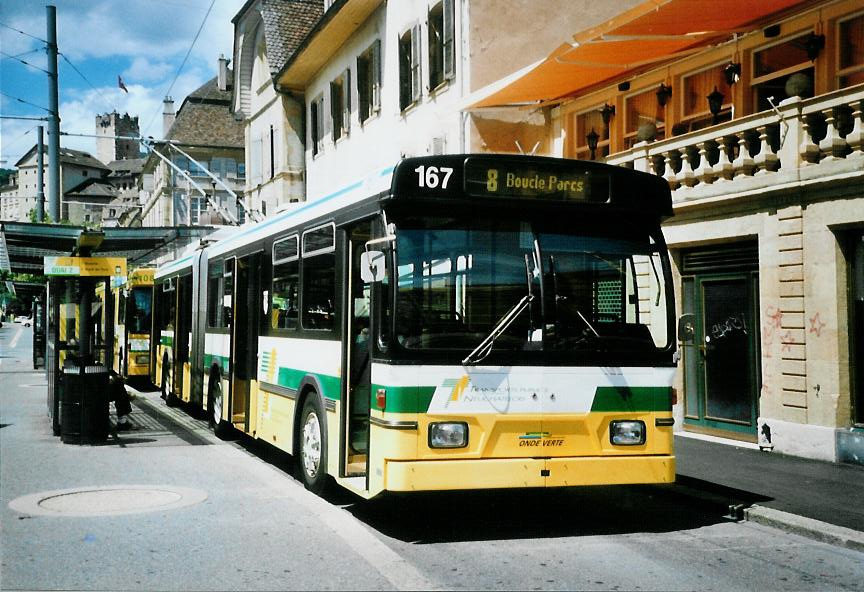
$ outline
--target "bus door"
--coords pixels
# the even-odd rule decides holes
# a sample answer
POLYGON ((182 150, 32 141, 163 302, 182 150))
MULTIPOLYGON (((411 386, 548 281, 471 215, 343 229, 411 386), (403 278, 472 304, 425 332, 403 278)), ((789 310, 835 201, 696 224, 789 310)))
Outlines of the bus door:
POLYGON ((190 366, 190 344, 192 321, 192 274, 177 278, 177 291, 176 320, 173 352, 174 360, 173 385, 175 395, 184 401, 188 401, 190 366))
POLYGON ((350 262, 347 287, 346 326, 343 353, 346 368, 343 398, 345 402, 343 409, 344 445, 343 454, 344 477, 366 476, 368 470, 369 422, 371 398, 370 317, 372 284, 364 283, 360 275, 360 257, 365 249, 365 244, 371 237, 371 222, 364 222, 349 231, 348 256, 350 262))
POLYGON ((259 312, 263 296, 261 290, 261 252, 236 259, 236 264, 232 334, 230 411, 232 424, 238 429, 249 432, 251 385, 257 374, 259 312))

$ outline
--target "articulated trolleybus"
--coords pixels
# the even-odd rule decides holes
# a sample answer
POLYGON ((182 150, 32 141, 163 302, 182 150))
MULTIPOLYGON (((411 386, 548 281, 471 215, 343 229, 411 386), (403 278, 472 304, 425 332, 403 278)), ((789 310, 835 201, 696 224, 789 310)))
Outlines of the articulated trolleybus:
POLYGON ((224 237, 157 270, 155 291, 157 339, 153 376, 168 397, 207 411, 217 435, 234 428, 295 455, 305 486, 319 492, 330 479, 367 499, 382 492, 672 482, 676 473, 672 445, 672 379, 676 362, 670 263, 659 222, 672 214, 670 189, 660 177, 596 163, 536 157, 493 155, 449 155, 407 159, 361 182, 224 237))

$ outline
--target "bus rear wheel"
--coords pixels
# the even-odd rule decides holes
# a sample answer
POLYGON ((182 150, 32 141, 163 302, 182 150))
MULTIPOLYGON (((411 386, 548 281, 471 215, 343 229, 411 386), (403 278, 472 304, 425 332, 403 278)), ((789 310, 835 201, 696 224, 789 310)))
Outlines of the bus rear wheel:
POLYGON ((208 398, 208 404, 210 411, 210 417, 209 422, 216 436, 221 439, 226 439, 229 433, 229 425, 222 420, 222 415, 224 400, 221 378, 217 373, 210 384, 210 392, 208 398))
POLYGON ((303 407, 300 424, 298 465, 300 474, 305 487, 314 493, 321 495, 325 491, 328 480, 326 472, 327 462, 327 449, 326 434, 323 423, 324 417, 317 394, 313 393, 306 400, 303 407))
POLYGON ((179 401, 173 391, 173 381, 169 378, 171 374, 169 368, 167 355, 163 360, 162 371, 162 384, 161 382, 162 397, 166 402, 169 407, 173 407, 177 405, 179 401))

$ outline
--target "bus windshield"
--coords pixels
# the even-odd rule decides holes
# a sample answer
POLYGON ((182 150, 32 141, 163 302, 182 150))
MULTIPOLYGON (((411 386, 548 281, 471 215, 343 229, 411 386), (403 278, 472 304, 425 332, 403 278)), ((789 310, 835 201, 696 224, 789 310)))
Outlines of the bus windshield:
MULTIPOLYGON (((489 342, 486 354, 494 350, 529 351, 656 351, 667 347, 670 338, 667 312, 668 266, 659 228, 613 220, 573 216, 571 220, 494 218, 480 220, 451 217, 417 217, 397 221, 396 251, 398 284, 395 310, 397 343, 409 350, 444 349, 473 350, 485 340, 489 342)), ((468 357, 476 362, 485 356, 482 349, 468 357)))
POLYGON ((131 290, 127 304, 127 317, 129 325, 127 331, 131 333, 149 333, 151 328, 151 293, 152 291, 150 287, 136 287, 131 290))

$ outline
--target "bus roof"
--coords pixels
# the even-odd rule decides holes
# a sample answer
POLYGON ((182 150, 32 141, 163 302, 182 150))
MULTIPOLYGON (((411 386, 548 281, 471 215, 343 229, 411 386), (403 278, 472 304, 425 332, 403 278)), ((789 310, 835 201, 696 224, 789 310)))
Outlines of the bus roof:
MULTIPOLYGON (((286 210, 259 223, 237 228, 228 226, 207 238, 219 241, 206 247, 208 257, 216 257, 286 231, 370 197, 381 196, 398 201, 428 198, 451 198, 481 204, 483 199, 492 197, 516 204, 535 203, 559 204, 581 202, 585 205, 603 208, 618 207, 652 214, 655 220, 672 215, 671 191, 666 180, 655 175, 597 162, 506 154, 460 154, 409 158, 401 160, 397 165, 382 169, 331 193, 308 201, 290 204, 286 210), (527 186, 534 182, 534 189, 511 190, 502 197, 482 190, 483 184, 473 177, 486 173, 491 166, 501 166, 503 171, 524 179, 527 186), (537 184, 551 182, 550 177, 555 177, 558 186, 574 188, 583 177, 593 191, 537 191, 537 184), (449 184, 442 186, 444 175, 424 187, 423 175, 430 170, 450 172, 449 184)), ((156 280, 192 267, 195 258, 188 250, 181 258, 159 267, 155 275, 156 280)))

